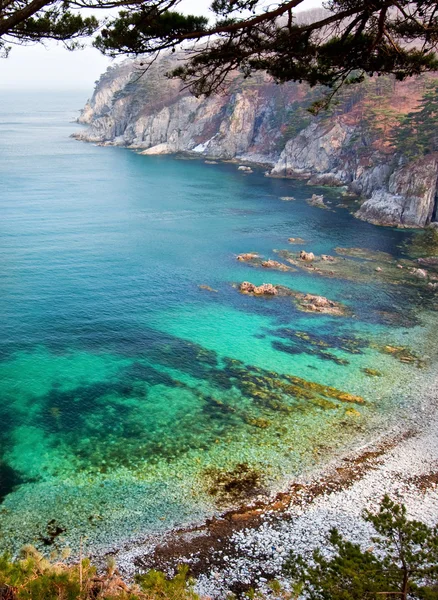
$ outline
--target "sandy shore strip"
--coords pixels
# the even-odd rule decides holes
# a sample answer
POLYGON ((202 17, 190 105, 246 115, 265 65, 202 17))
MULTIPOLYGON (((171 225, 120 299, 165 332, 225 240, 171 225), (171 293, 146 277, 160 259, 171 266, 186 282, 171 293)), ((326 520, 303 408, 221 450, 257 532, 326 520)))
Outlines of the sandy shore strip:
POLYGON ((372 531, 360 516, 365 508, 376 508, 385 493, 407 506, 409 516, 431 524, 438 522, 438 383, 435 391, 422 401, 415 412, 396 428, 356 451, 337 458, 322 472, 306 475, 292 483, 289 492, 277 495, 268 502, 258 501, 210 520, 203 525, 171 532, 165 536, 129 543, 111 553, 125 577, 154 568, 173 574, 178 564, 187 563, 197 582, 196 589, 203 596, 222 599, 232 592, 238 595, 252 587, 264 588, 270 579, 281 578, 282 566, 290 550, 309 556, 314 547, 323 547, 329 530, 336 526, 347 538, 370 547, 372 531))

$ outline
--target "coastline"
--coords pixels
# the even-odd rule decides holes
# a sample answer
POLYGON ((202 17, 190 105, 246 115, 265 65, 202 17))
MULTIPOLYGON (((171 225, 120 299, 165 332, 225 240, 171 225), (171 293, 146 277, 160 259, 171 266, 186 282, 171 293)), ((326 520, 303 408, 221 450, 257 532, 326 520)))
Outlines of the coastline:
POLYGON ((77 141, 93 144, 100 147, 113 147, 127 149, 139 155, 156 156, 170 156, 177 160, 196 160, 207 164, 215 164, 226 163, 247 167, 251 170, 243 173, 247 176, 252 173, 251 169, 256 169, 264 172, 265 177, 282 180, 301 181, 310 186, 332 190, 343 190, 344 202, 342 207, 347 208, 353 217, 380 227, 403 229, 416 231, 436 227, 433 221, 423 225, 412 223, 403 223, 390 218, 375 216, 365 216, 360 212, 361 206, 371 201, 364 194, 352 189, 351 183, 334 183, 328 178, 331 174, 313 174, 309 172, 274 172, 275 159, 271 157, 248 155, 236 156, 232 158, 221 158, 192 151, 164 152, 147 152, 144 148, 137 145, 130 145, 109 141, 102 142, 77 132, 69 136, 77 141), (352 201, 351 205, 345 203, 347 197, 352 201))
POLYGON ((372 545, 370 528, 361 518, 362 510, 376 507, 386 492, 396 501, 406 504, 409 516, 434 524, 438 520, 438 402, 438 379, 429 395, 424 397, 412 411, 404 424, 398 424, 356 449, 339 455, 323 467, 306 473, 290 482, 288 489, 265 500, 256 500, 238 508, 226 511, 202 524, 174 530, 165 535, 151 536, 141 540, 131 540, 122 547, 109 549, 103 553, 91 553, 92 558, 98 561, 113 555, 122 574, 130 579, 135 572, 157 569, 172 575, 180 564, 187 563, 196 581, 196 589, 201 595, 215 598, 224 597, 230 593, 241 594, 252 588, 268 589, 265 584, 272 579, 281 579, 282 565, 290 550, 309 556, 315 547, 321 547, 330 528, 337 527, 347 538, 366 546, 372 545))
MULTIPOLYGON (((359 482, 367 478, 370 473, 378 469, 385 457, 391 454, 395 448, 401 446, 406 449, 406 444, 412 439, 417 439, 421 434, 421 429, 426 429, 433 412, 419 413, 418 418, 414 423, 405 423, 405 416, 407 412, 415 412, 411 409, 402 405, 399 412, 388 426, 383 426, 379 428, 375 428, 366 438, 362 435, 362 442, 357 442, 356 447, 368 440, 368 443, 354 452, 348 452, 345 450, 339 449, 343 454, 332 461, 330 467, 312 467, 312 472, 308 472, 299 479, 294 480, 289 486, 289 492, 286 487, 293 477, 293 470, 286 471, 287 482, 285 479, 282 487, 277 488, 285 491, 272 497, 269 501, 263 502, 261 500, 254 503, 250 503, 234 510, 230 510, 220 515, 216 512, 214 517, 205 525, 199 524, 193 527, 191 523, 199 522, 201 518, 199 512, 194 512, 194 518, 191 522, 187 520, 187 527, 184 529, 180 528, 184 521, 180 520, 173 523, 174 531, 168 534, 163 534, 158 538, 146 540, 146 535, 143 535, 143 540, 140 539, 141 531, 132 526, 130 521, 126 527, 120 527, 116 533, 120 533, 119 542, 115 542, 116 538, 109 538, 103 541, 108 547, 102 546, 101 557, 111 543, 113 547, 113 554, 117 553, 116 559, 119 563, 127 572, 131 571, 135 568, 141 568, 141 562, 143 562, 143 568, 148 568, 148 560, 154 566, 161 568, 172 569, 172 565, 183 560, 189 561, 192 566, 192 570, 198 574, 199 589, 204 590, 207 595, 209 589, 214 589, 218 590, 223 589, 224 583, 229 578, 230 584, 236 587, 250 585, 251 581, 255 581, 260 584, 260 576, 268 578, 275 575, 279 570, 279 563, 292 542, 287 545, 281 541, 277 543, 276 539, 280 536, 289 539, 290 533, 290 526, 291 519, 297 519, 304 515, 311 515, 315 505, 320 511, 320 502, 333 494, 340 494, 353 487, 359 482), (245 556, 251 555, 253 551, 257 559, 254 568, 259 570, 254 575, 252 571, 248 571, 248 566, 245 562, 245 556), (266 550, 270 556, 259 556, 266 550), (395 421, 399 426, 394 428, 391 426, 395 421), (227 561, 232 561, 228 571, 227 561), (117 543, 119 543, 120 548, 117 548, 117 543), (127 552, 132 552, 129 557, 127 552), (133 539, 137 535, 137 540, 133 539), (262 548, 264 544, 267 548, 262 548), (278 557, 272 553, 280 555, 278 557), (268 563, 268 558, 272 565, 268 563)), ((89 181, 85 177, 85 184, 80 195, 78 195, 78 205, 74 207, 76 212, 84 214, 83 218, 73 222, 76 231, 82 232, 83 227, 80 228, 85 220, 85 226, 89 221, 93 222, 93 216, 98 215, 94 222, 101 224, 100 213, 103 207, 110 212, 111 204, 111 199, 116 209, 115 213, 111 217, 110 224, 111 228, 116 220, 114 217, 120 216, 122 212, 132 214, 131 224, 138 224, 139 231, 143 226, 138 209, 139 205, 143 208, 148 206, 140 203, 141 196, 136 197, 133 190, 132 197, 124 205, 121 201, 127 193, 119 197, 109 195, 109 203, 106 194, 100 193, 99 198, 95 199, 95 205, 96 209, 88 212, 90 204, 93 209, 93 202, 90 203, 87 194, 87 190, 90 186, 90 181, 93 182, 96 168, 101 168, 101 172, 105 174, 105 178, 109 178, 109 182, 106 188, 107 192, 112 188, 119 189, 116 184, 116 178, 111 178, 105 160, 101 164, 97 159, 97 154, 104 155, 105 153, 95 148, 81 149, 90 152, 90 156, 94 156, 94 161, 90 160, 87 152, 78 165, 79 173, 85 163, 89 163, 91 179, 89 181), (136 204, 135 212, 132 208, 133 204, 136 204)), ((74 355, 74 361, 68 364, 68 377, 71 378, 71 387, 74 393, 81 393, 84 382, 83 368, 79 368, 80 364, 76 362, 76 358, 74 355)), ((100 417, 102 435, 101 439, 105 442, 102 447, 105 449, 106 440, 112 433, 113 420, 102 418, 101 415, 105 416, 104 412, 110 403, 101 392, 102 411, 96 411, 96 416, 100 417)), ((73 216, 71 212, 72 204, 70 196, 69 186, 65 186, 65 195, 61 197, 65 204, 66 212, 55 213, 59 223, 69 223, 73 216)), ((110 345, 117 339, 116 335, 119 331, 123 337, 123 343, 129 332, 126 321, 117 322, 117 327, 111 327, 108 332, 108 336, 105 341, 110 345)), ((421 390, 436 389, 434 383, 435 375, 432 375, 429 381, 423 380, 423 375, 424 371, 417 371, 409 367, 405 367, 411 376, 421 380, 421 390)), ((60 277, 57 282, 56 290, 63 291, 64 294, 61 309, 61 316, 65 319, 64 308, 69 307, 67 301, 70 296, 66 296, 61 284, 65 276, 68 275, 68 264, 60 266, 60 277)), ((142 519, 142 505, 136 501, 140 500, 141 489, 139 494, 133 498, 134 502, 128 506, 133 509, 133 521, 142 519)), ((96 371, 96 363, 90 360, 96 356, 100 357, 100 353, 95 351, 96 343, 87 354, 88 364, 93 378, 96 371)), ((139 285, 134 290, 138 294, 141 311, 144 310, 146 294, 143 292, 148 290, 148 286, 139 285)), ((52 399, 50 387, 53 378, 48 378, 48 393, 42 397, 41 404, 44 410, 53 405, 48 402, 52 399)), ((42 261, 41 279, 44 283, 49 280, 48 276, 50 273, 47 262, 47 255, 42 255, 46 260, 42 261)), ((18 363, 18 368, 15 369, 14 373, 19 373, 20 379, 25 380, 28 374, 30 364, 23 366, 23 363, 18 363)), ((425 333, 420 332, 420 344, 417 344, 416 350, 420 351, 422 357, 425 352, 429 352, 429 348, 426 346, 425 333)), ((72 302, 71 307, 76 310, 77 314, 82 315, 82 311, 86 305, 85 299, 78 296, 78 302, 72 302)), ((200 294, 201 302, 203 302, 203 298, 198 291, 197 283, 204 282, 205 270, 200 269, 201 280, 199 277, 193 279, 194 283, 192 287, 197 300, 196 294, 200 294)), ((81 518, 84 517, 84 522, 89 516, 96 517, 96 522, 99 526, 100 511, 86 512, 82 510, 81 518)), ((139 258, 142 262, 141 267, 141 272, 142 278, 144 273, 144 265, 148 263, 150 256, 146 253, 139 253, 139 258)), ((399 379, 394 373, 398 369, 391 369, 388 364, 388 373, 391 373, 391 378, 399 384, 398 388, 404 392, 404 388, 399 379)), ((43 362, 36 362, 36 358, 41 361, 41 357, 35 351, 35 356, 31 356, 38 368, 38 375, 42 372, 41 365, 47 364, 43 362)), ((17 236, 21 239, 23 234, 26 230, 21 225, 21 219, 15 218, 15 222, 20 224, 17 228, 17 236)), ((95 255, 91 254, 92 260, 90 267, 90 275, 95 275, 96 271, 96 264, 95 255)), ((436 326, 434 331, 428 332, 432 340, 431 348, 436 348, 436 326)), ((370 385, 370 389, 375 390, 372 386, 374 380, 376 387, 379 380, 375 379, 367 379, 362 374, 362 378, 370 385)), ((123 384, 122 378, 118 378, 108 382, 115 390, 119 384, 119 379, 123 384)), ((254 245, 258 248, 260 234, 260 230, 254 228, 254 237, 257 239, 254 245)), ((184 334, 184 328, 182 327, 178 330, 170 329, 172 335, 176 336, 184 334)), ((133 338, 128 338, 128 342, 133 343, 138 341, 139 335, 135 328, 133 338)), ((49 220, 49 224, 55 233, 61 233, 65 231, 62 226, 58 232, 55 221, 55 226, 49 220)), ((322 220, 327 219, 332 215, 319 211, 313 211, 318 214, 317 217, 322 215, 322 220)), ((172 249, 177 246, 176 242, 179 241, 174 234, 170 241, 170 245, 172 249)), ((73 521, 79 511, 75 513, 74 503, 72 503, 72 517, 71 521, 75 527, 77 525, 73 521)), ((381 399, 377 393, 374 393, 369 396, 377 404, 381 399)), ((108 289, 105 286, 110 279, 105 272, 105 279, 101 285, 102 290, 108 289)), ((70 397, 65 395, 57 399, 68 401, 70 406, 74 405, 70 397)), ((27 405, 23 403, 24 407, 36 405, 36 401, 33 395, 27 405)), ((134 156, 132 162, 140 164, 140 174, 142 174, 142 161, 134 156)), ((45 213, 48 216, 52 214, 53 207, 49 202, 45 205, 49 207, 45 213)), ((90 376, 90 381, 85 377, 85 382, 89 387, 91 392, 96 389, 91 387, 93 383, 90 376)), ((257 355, 259 360, 267 361, 267 354, 264 352, 257 355)), ((34 289, 35 293, 40 293, 46 289, 43 284, 34 289)), ((240 161, 235 161, 235 166, 222 170, 234 172, 240 161)), ((405 343, 402 336, 405 332, 397 328, 400 337, 399 344, 405 343)), ((427 395, 423 392, 420 393, 420 387, 418 387, 416 395, 423 399, 427 395)), ((328 462, 329 460, 329 455, 323 451, 318 453, 328 462)), ((95 247, 96 236, 90 236, 91 247, 95 247)), ((184 171, 189 166, 187 163, 178 165, 180 170, 184 171)), ((263 202, 260 220, 264 220, 265 203, 263 202)), ((277 202, 281 209, 285 208, 281 213, 287 212, 287 205, 281 204, 277 202)), ((123 262, 120 272, 127 272, 126 262, 123 262)), ((115 158, 114 163, 116 163, 118 156, 123 152, 108 153, 109 155, 114 154, 115 158)), ((77 261, 82 255, 76 251, 72 253, 77 261)), ((50 415, 59 420, 59 414, 54 410, 50 415)), ((188 221, 181 223, 180 221, 174 229, 181 229, 180 225, 184 226, 188 221)), ((79 506, 78 498, 81 493, 80 487, 79 491, 76 495, 76 506, 79 506)), ((23 524, 23 530, 27 531, 27 525, 24 519, 20 519, 23 524)), ((85 535, 90 531, 90 523, 85 522, 85 526, 87 527, 85 535)), ((50 359, 50 364, 52 364, 54 351, 45 359, 50 359)), ((29 231, 36 228, 30 226, 35 224, 31 222, 26 233, 29 235, 29 231)), ((205 179, 213 178, 212 171, 209 171, 205 179)), ((230 253, 230 265, 232 266, 236 264, 230 253)), ((38 459, 38 446, 34 452, 34 448, 30 448, 38 459)), ((56 380, 52 390, 59 393, 59 387, 56 387, 56 380)), ((133 361, 138 357, 138 353, 132 351, 133 361)), ((300 231, 292 231, 292 235, 305 234, 300 231)), ((103 310, 97 313, 98 319, 106 312, 103 310)), ((167 321, 161 333, 167 336, 166 329, 167 321)), ((249 250, 253 246, 245 244, 244 251, 249 250)), ((104 310, 109 305, 108 300, 106 296, 105 300, 104 310)), ((102 507, 102 512, 108 510, 103 503, 98 508, 102 507)), ((124 234, 124 238, 129 239, 124 229, 119 232, 124 234)), ((111 501, 111 487, 106 495, 111 501)), ((165 509, 169 498, 169 495, 162 505, 165 509)), ((99 502, 104 497, 104 494, 96 496, 99 502)), ((239 185, 244 178, 236 177, 239 185)), ((64 235, 60 235, 59 239, 64 244, 64 235)), ((135 267, 128 272, 131 276, 135 271, 135 267)), ((59 352, 60 360, 64 358, 64 353, 59 352)), ((242 225, 247 223, 243 220, 247 216, 242 215, 242 225)), ((388 329, 383 329, 383 335, 387 335, 388 329)), ((325 435, 319 437, 324 442, 326 442, 325 435)), ((250 449, 255 448, 255 443, 251 442, 250 449)), ((329 444, 325 443, 320 446, 329 448, 329 444)), ((39 338, 41 340, 41 330, 37 330, 39 338)), ((331 370, 329 365, 328 371, 336 372, 333 366, 331 370)), ((281 238, 285 237, 284 232, 280 231, 281 238)), ((171 278, 172 286, 175 286, 174 279, 175 278, 171 278)), ((30 504, 29 515, 34 508, 30 504)), ((145 232, 140 230, 142 240, 145 232)), ((74 414, 74 419, 77 420, 79 414, 74 414)), ((11 495, 11 506, 15 497, 11 495)), ((179 297, 177 300, 177 308, 180 304, 179 297)), ((99 337, 104 329, 99 329, 99 337)), ((108 364, 112 364, 113 357, 111 357, 111 363, 108 359, 108 364)), ((131 228, 127 230, 130 235, 132 231, 131 228)), ((173 318, 173 314, 171 312, 169 320, 173 318)), ((386 357, 387 361, 393 360, 392 358, 386 357)), ((60 371, 65 377, 66 371, 60 371)), ((199 157, 192 157, 199 162, 199 157)), ((399 396, 404 400, 404 393, 399 396)), ((280 437, 280 444, 285 444, 280 437)), ((118 404, 122 405, 123 397, 118 404)), ((226 448, 228 449, 228 444, 225 439, 226 448)), ((124 301, 125 296, 119 295, 124 301)), ((53 490, 55 495, 56 489, 54 485, 53 490)), ((201 338, 200 348, 203 348, 201 338)), ((260 345, 265 345, 265 342, 260 342, 260 345)), ((303 521, 303 531, 306 523, 303 521)), ((62 537, 58 542, 63 543, 62 537)), ((134 249, 138 252, 138 245, 134 249)), ((47 293, 41 295, 43 299, 47 293)), ((258 327, 255 331, 260 331, 260 327, 258 327)), ((209 350, 208 343, 205 350, 209 350)), ((329 433, 333 435, 333 428, 329 433)), ((158 160, 157 163, 166 162, 158 160)), ((400 310, 396 304, 395 309, 400 310)), ((161 310, 160 316, 165 312, 161 310)), ((40 503, 39 510, 43 508, 40 503)), ((263 177, 258 177, 259 182, 263 177)), ((269 242, 269 247, 274 246, 269 242)), ((171 273, 173 277, 174 272, 172 269, 171 273)), ((89 289, 84 285, 84 290, 89 289)), ((375 364, 380 368, 380 363, 375 364)), ((95 419, 94 412, 91 416, 95 419)), ((318 537, 321 533, 317 530, 318 537)), ((76 183, 72 180, 72 186, 76 183)), ((40 247, 36 243, 35 248, 40 247)), ((111 251, 109 256, 113 258, 111 251)), ((91 279, 92 283, 97 279, 91 279)), ((214 284, 214 282, 208 281, 208 283, 214 284)), ((136 304, 132 307, 136 310, 136 304)), ((415 388, 415 384, 412 385, 411 388, 415 388)), ((47 524, 47 520, 43 523, 43 525, 47 524)), ((181 338, 175 337, 176 341, 181 338)), ((62 251, 61 245, 58 249, 62 251)), ((97 345, 99 349, 103 346, 97 345)), ((206 169, 201 164, 201 168, 206 169)), ((249 184, 251 180, 246 180, 249 184)), ((73 273, 78 272, 73 269, 73 273)), ((137 314, 134 309, 133 314, 137 314)), ((436 324, 436 319, 432 321, 436 324)), ((418 330, 415 330, 417 334, 418 338, 418 330)), ((405 338, 407 343, 409 338, 405 338)), ((116 355, 114 358, 120 359, 116 355)), ((365 367, 365 362, 361 365, 365 367)), ((346 368, 341 370, 346 372, 346 368)), ((434 430, 433 435, 437 435, 434 430)), ((429 468, 430 473, 434 473, 429 468)), ((28 198, 32 199, 31 194, 28 198)), ((144 213, 148 212, 145 208, 144 213)), ((112 244, 107 245, 111 248, 112 244)), ((394 340, 394 345, 397 341, 398 340, 394 340)), ((435 356, 436 351, 432 352, 435 356)), ((163 514, 167 513, 159 513, 156 515, 163 514)), ((127 251, 132 249, 128 247, 127 251)), ((251 276, 251 270, 248 275, 251 276)), ((241 279, 237 277, 236 281, 241 279)), ((65 354, 70 357, 69 353, 65 354)), ((205 196, 205 192, 201 197, 205 196)), ((243 235, 241 239, 245 239, 243 235)), ((209 296, 207 296, 207 304, 209 296)), ((214 302, 214 294, 212 297, 214 302)), ((238 299, 242 298, 238 295, 238 299)), ((393 314, 397 316, 397 312, 393 314)), ((307 212, 307 207, 304 206, 307 212)), ((126 186, 122 188, 125 190, 126 186)), ((375 366, 371 364, 368 366, 375 366)), ((308 544, 308 537, 306 543, 308 544)))
MULTIPOLYGON (((152 534, 128 540, 122 546, 89 551, 91 558, 102 565, 107 557, 114 557, 121 573, 130 580, 134 573, 157 569, 173 576, 181 563, 188 564, 197 582, 196 589, 201 595, 215 598, 224 597, 231 593, 242 594, 253 587, 263 587, 269 580, 281 577, 281 565, 292 548, 304 554, 310 555, 313 549, 324 544, 324 538, 330 527, 336 527, 353 540, 371 545, 371 532, 360 518, 363 509, 376 507, 384 494, 389 493, 396 500, 405 504, 413 516, 420 517, 413 509, 416 503, 420 508, 424 494, 432 495, 432 523, 438 522, 438 416, 433 415, 438 406, 438 378, 429 398, 425 398, 409 411, 408 423, 392 426, 356 449, 350 449, 288 483, 282 492, 276 492, 268 499, 253 500, 244 505, 220 512, 203 522, 157 534, 152 534), (427 460, 422 463, 421 451, 426 447, 432 448, 427 460), (397 474, 393 467, 406 451, 397 474), (298 523, 299 535, 292 535, 290 529, 298 523), (389 472, 391 476, 385 481, 380 480, 389 472), (315 514, 324 516, 311 522, 315 514), (341 504, 348 499, 347 511, 341 504), (436 437, 436 444, 430 444, 430 439, 436 437), (288 542, 278 542, 282 535, 288 542), (354 498, 354 511, 350 509, 354 498), (436 462, 435 472, 431 461, 436 462), (266 553, 266 545, 272 550, 266 553)), ((166 155, 178 160, 192 160, 210 164, 226 163, 247 166, 260 170, 269 168, 273 163, 257 161, 246 157, 227 159, 212 157, 193 152, 179 152, 166 155)), ((310 176, 271 175, 265 171, 265 176, 280 179, 304 180, 310 185, 332 189, 346 188, 348 186, 319 185, 310 183, 310 176)), ((74 139, 104 147, 120 147, 142 155, 141 148, 109 142, 95 142, 71 135, 74 139)), ((412 226, 396 225, 401 228, 418 229, 412 226)), ((392 226, 377 221, 375 225, 392 226)))

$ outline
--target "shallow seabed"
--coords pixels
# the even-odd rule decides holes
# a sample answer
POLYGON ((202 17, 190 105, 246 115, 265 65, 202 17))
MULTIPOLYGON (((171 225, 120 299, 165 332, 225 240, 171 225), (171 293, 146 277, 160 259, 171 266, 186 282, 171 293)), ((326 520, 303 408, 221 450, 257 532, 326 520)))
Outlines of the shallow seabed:
POLYGON ((323 190, 330 211, 308 205, 305 200, 319 190, 298 182, 268 179, 259 170, 248 176, 231 164, 207 165, 200 161, 140 156, 128 150, 81 144, 67 137, 78 127, 68 122, 85 99, 77 95, 15 95, 2 93, 0 115, 0 224, 2 341, 0 359, 0 454, 0 549, 17 549, 27 541, 47 549, 69 545, 76 549, 81 536, 95 548, 198 521, 219 510, 282 487, 287 480, 405 418, 436 373, 438 316, 435 297, 422 280, 408 276, 410 232, 375 227, 352 218, 339 191, 323 190), (347 310, 344 318, 302 312, 290 297, 266 298, 240 294, 234 285, 243 281, 276 283, 302 293, 321 294, 344 304, 347 310), (334 255, 339 262, 332 275, 298 268, 282 272, 235 259, 240 252, 256 252, 265 259, 284 260, 301 250, 334 255), (297 246, 287 243, 290 237, 302 237, 306 242, 297 246), (367 252, 350 251, 347 255, 338 248, 365 248, 367 252), (405 269, 394 270, 399 261, 405 269))

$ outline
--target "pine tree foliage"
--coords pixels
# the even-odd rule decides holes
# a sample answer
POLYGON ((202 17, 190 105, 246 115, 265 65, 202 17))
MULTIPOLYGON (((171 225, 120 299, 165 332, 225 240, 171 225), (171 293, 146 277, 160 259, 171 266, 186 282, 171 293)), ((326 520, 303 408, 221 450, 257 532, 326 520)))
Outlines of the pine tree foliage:
POLYGON ((372 600, 398 598, 402 600, 438 600, 438 527, 429 527, 422 522, 407 519, 405 507, 394 502, 385 495, 378 511, 374 513, 367 511, 364 515, 365 520, 375 528, 376 536, 372 539, 374 546, 365 550, 355 543, 345 540, 336 529, 331 530, 329 537, 330 554, 324 553, 319 549, 314 552, 311 564, 306 563, 303 558, 292 553, 285 566, 285 571, 295 583, 301 583, 309 600, 372 600))
POLYGON ((284 0, 267 7, 265 0, 213 0, 210 9, 211 17, 187 15, 177 10, 180 0, 0 0, 0 53, 7 54, 11 43, 26 43, 53 39, 62 41, 72 48, 78 47, 77 38, 91 35, 99 29, 94 44, 108 55, 147 55, 152 61, 159 52, 183 48, 186 58, 172 73, 187 82, 195 94, 214 93, 226 86, 228 76, 237 69, 247 77, 257 71, 267 71, 277 82, 306 81, 312 86, 319 84, 330 87, 332 91, 319 105, 323 107, 343 84, 363 81, 365 75, 392 74, 398 79, 438 69, 437 49, 438 39, 438 4, 432 0, 327 0, 324 10, 314 11, 311 17, 301 17, 298 11, 304 0, 284 0), (121 10, 115 18, 110 10, 121 10), (86 16, 87 9, 92 9, 92 16, 86 16), (98 12, 104 17, 96 18, 98 12))
MULTIPOLYGON (((140 13, 147 19, 158 19, 160 23, 156 31, 157 36, 166 35, 167 28, 166 23, 173 18, 170 10, 179 0, 0 0, 0 58, 7 57, 13 45, 20 44, 31 44, 48 40, 53 40, 64 43, 67 48, 73 50, 81 47, 80 38, 86 38, 94 35, 115 11, 121 8, 134 16, 140 13)), ((185 23, 185 27, 196 28, 207 21, 203 18, 199 19, 180 16, 185 23)))
MULTIPOLYGON (((187 60, 172 72, 189 83, 195 94, 212 93, 223 88, 230 73, 237 68, 247 77, 257 70, 267 71, 277 82, 293 81, 306 81, 313 86, 319 84, 331 87, 334 94, 343 84, 363 81, 365 75, 392 74, 398 79, 437 69, 438 15, 437 3, 427 0, 415 2, 400 0, 330 0, 326 5, 327 10, 311 19, 301 19, 296 10, 304 0, 290 0, 265 10, 263 0, 214 0, 211 6, 214 22, 202 22, 173 11, 155 18, 141 10, 137 12, 124 11, 103 29, 96 41, 96 46, 109 55, 126 54, 151 54, 183 45, 187 52, 187 60)), ((324 99, 320 102, 324 105, 328 102, 324 99)))
POLYGON ((426 91, 422 98, 416 111, 411 112, 405 116, 401 122, 399 127, 395 129, 392 138, 393 143, 399 151, 409 158, 414 159, 438 151, 438 81, 434 80, 429 82, 426 86, 426 91))

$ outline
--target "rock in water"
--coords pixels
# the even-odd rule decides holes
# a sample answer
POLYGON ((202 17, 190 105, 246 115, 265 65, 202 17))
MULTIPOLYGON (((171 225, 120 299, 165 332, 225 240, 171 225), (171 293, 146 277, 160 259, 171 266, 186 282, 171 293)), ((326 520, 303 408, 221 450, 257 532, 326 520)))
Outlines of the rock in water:
POLYGON ((327 208, 324 202, 324 196, 322 195, 313 194, 311 198, 306 201, 310 204, 310 205, 315 206, 322 208, 327 208))
POLYGON ((245 253, 238 255, 237 258, 238 261, 249 261, 257 258, 260 256, 256 253, 245 253))
POLYGON ((245 281, 240 284, 239 289, 241 293, 259 295, 277 295, 278 292, 276 287, 269 283, 264 283, 259 286, 255 286, 254 284, 245 281))
POLYGON ((307 252, 303 250, 301 250, 299 255, 300 259, 309 262, 315 260, 315 256, 313 252, 307 252))
POLYGON ((341 304, 330 300, 325 297, 316 295, 308 294, 304 295, 300 294, 296 294, 298 307, 307 312, 314 312, 328 314, 335 316, 342 316, 348 313, 348 310, 341 304))
POLYGON ((290 270, 290 267, 280 262, 270 259, 261 263, 261 266, 265 268, 271 268, 286 271, 290 270))

